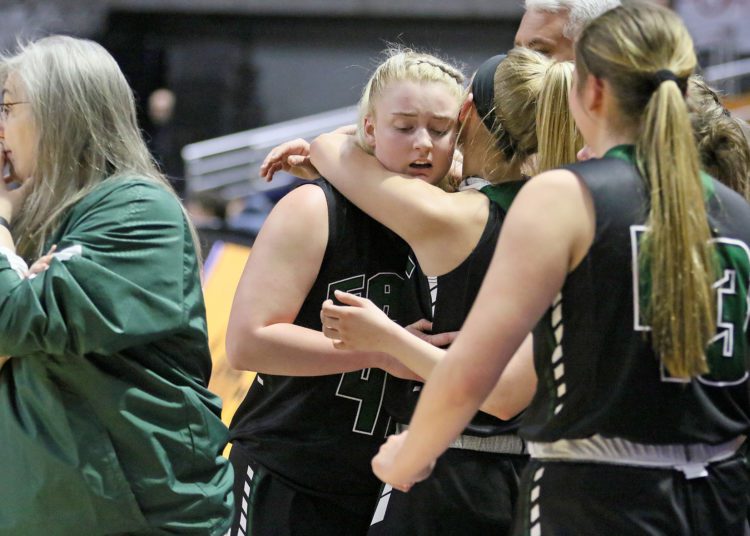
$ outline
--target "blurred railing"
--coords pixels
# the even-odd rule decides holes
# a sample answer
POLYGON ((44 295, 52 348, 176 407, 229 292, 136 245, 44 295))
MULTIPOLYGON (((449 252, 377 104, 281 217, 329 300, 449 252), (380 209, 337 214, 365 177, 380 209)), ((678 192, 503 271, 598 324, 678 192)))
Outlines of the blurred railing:
MULTIPOLYGON (((187 195, 209 191, 217 193, 227 200, 246 196, 256 192, 283 185, 285 180, 277 181, 269 185, 259 178, 259 166, 270 149, 283 142, 300 137, 309 140, 322 133, 356 122, 357 106, 351 106, 190 144, 181 149, 185 165, 187 195)), ((703 70, 703 75, 710 84, 721 89, 727 94, 726 103, 736 114, 746 120, 750 119, 750 57, 710 66, 703 70)))
POLYGON ((311 139, 318 135, 348 124, 356 123, 357 111, 356 105, 343 108, 194 143, 185 146, 182 150, 182 155, 185 165, 185 172, 187 195, 209 191, 220 194, 226 200, 242 197, 273 187, 280 186, 278 180, 270 185, 259 178, 259 167, 269 150, 281 143, 296 138, 311 139))

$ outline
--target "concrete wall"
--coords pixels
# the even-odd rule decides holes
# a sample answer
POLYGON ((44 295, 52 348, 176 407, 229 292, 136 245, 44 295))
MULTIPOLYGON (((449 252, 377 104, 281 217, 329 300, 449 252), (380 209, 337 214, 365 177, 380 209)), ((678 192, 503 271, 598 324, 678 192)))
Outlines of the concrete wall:
POLYGON ((104 42, 120 63, 138 94, 144 99, 155 87, 168 86, 177 93, 181 144, 354 104, 387 42, 398 43, 437 53, 465 64, 467 75, 484 59, 511 46, 518 19, 462 20, 390 17, 266 17, 247 15, 210 15, 120 12, 110 16, 104 42))
MULTIPOLYGON (((12 48, 18 38, 23 40, 53 33, 64 33, 92 38, 102 43, 115 56, 136 92, 143 110, 150 91, 164 85, 177 93, 176 128, 180 144, 354 104, 382 49, 391 41, 433 52, 464 63, 469 74, 483 58, 511 47, 515 28, 522 13, 522 0, 423 0, 417 3, 400 0, 0 0, 0 49, 12 48)), ((152 128, 144 112, 141 117, 145 130, 152 128)))

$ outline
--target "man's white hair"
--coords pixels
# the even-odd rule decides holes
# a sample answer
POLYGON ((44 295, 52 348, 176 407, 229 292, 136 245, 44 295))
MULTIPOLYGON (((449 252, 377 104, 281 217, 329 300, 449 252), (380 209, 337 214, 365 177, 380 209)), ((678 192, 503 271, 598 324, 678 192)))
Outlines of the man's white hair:
POLYGON ((621 0, 525 0, 525 10, 534 9, 542 11, 557 13, 562 10, 568 10, 569 15, 568 20, 563 29, 563 35, 567 38, 573 41, 577 38, 586 24, 605 12, 621 5, 621 0))

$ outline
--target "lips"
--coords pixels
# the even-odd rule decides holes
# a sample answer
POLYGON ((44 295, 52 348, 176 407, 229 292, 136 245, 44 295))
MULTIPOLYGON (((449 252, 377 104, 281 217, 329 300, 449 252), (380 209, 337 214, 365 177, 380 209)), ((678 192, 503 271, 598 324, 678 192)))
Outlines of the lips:
POLYGON ((414 162, 409 165, 410 170, 423 173, 428 171, 432 169, 432 164, 429 162, 414 162))

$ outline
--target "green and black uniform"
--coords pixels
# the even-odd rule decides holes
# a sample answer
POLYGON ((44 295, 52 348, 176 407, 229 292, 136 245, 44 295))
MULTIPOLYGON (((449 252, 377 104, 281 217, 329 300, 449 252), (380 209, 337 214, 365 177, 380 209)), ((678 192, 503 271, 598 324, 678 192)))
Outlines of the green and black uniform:
POLYGON ((0 354, 13 356, 0 373, 0 458, 4 470, 0 486, 0 534, 9 536, 90 535, 119 533, 223 535, 229 527, 233 508, 231 467, 220 455, 228 434, 220 419, 220 401, 206 389, 211 369, 198 263, 188 227, 177 198, 159 186, 136 178, 109 178, 70 209, 46 246, 57 243, 58 251, 46 272, 28 280, 13 270, 22 261, 7 249, 0 256, 0 354))
MULTIPOLYGON (((258 374, 230 427, 233 446, 230 456, 236 471, 236 497, 241 506, 236 517, 233 534, 239 529, 248 534, 365 534, 377 497, 379 482, 372 473, 370 462, 385 439, 388 417, 382 409, 386 373, 378 369, 367 369, 348 373, 308 377, 300 377, 258 374)), ((325 193, 328 209, 328 241, 319 273, 293 324, 316 330, 321 330, 320 309, 323 301, 333 297, 334 290, 342 290, 368 298, 385 310, 392 319, 400 321, 402 275, 408 249, 405 243, 393 233, 359 210, 325 181, 314 181, 325 193)))
MULTIPOLYGON (((384 486, 368 536, 410 535, 507 534, 510 529, 513 511, 518 494, 520 472, 528 458, 524 453, 523 444, 516 434, 520 417, 505 421, 480 411, 474 417, 458 441, 440 457, 430 477, 414 486, 407 494, 384 486)), ((488 218, 481 236, 474 249, 460 265, 446 274, 434 277, 424 274, 412 253, 407 271, 410 287, 416 289, 422 317, 433 320, 432 333, 459 332, 474 302, 494 253, 505 213, 525 181, 513 181, 483 187, 480 191, 490 199, 488 218)), ((397 430, 408 424, 415 409, 422 386, 420 382, 401 380, 389 377, 386 390, 386 409, 397 424, 397 430)))
POLYGON ((734 452, 750 424, 750 401, 748 397, 748 287, 750 280, 750 208, 740 196, 707 176, 703 177, 707 211, 720 270, 715 284, 718 316, 716 335, 706 352, 710 372, 691 381, 672 379, 652 348, 646 310, 649 285, 647 272, 638 268, 638 254, 643 243, 649 204, 648 187, 635 166, 633 146, 618 146, 602 158, 568 167, 589 190, 595 211, 596 223, 594 240, 585 258, 567 277, 560 294, 534 331, 535 366, 539 380, 536 395, 526 412, 521 432, 534 458, 524 475, 522 504, 517 521, 517 534, 540 533, 561 534, 742 534, 748 483, 744 460, 734 452))

